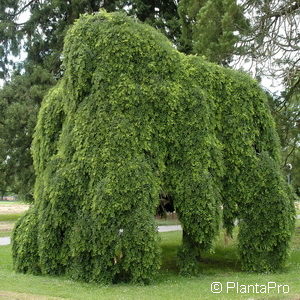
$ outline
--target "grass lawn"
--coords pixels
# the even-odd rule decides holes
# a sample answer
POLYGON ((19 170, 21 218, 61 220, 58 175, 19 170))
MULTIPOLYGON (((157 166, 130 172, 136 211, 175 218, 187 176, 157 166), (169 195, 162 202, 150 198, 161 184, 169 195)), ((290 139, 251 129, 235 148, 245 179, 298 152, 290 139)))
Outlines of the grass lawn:
POLYGON ((4 201, 0 200, 0 207, 12 207, 10 206, 17 207, 27 206, 30 204, 22 201, 4 201))
POLYGON ((16 274, 12 269, 11 246, 0 246, 0 300, 3 295, 8 299, 51 299, 50 296, 55 297, 73 299, 117 299, 136 299, 140 300, 149 299, 218 299, 300 299, 300 223, 298 219, 292 245, 292 252, 289 260, 284 270, 275 274, 257 274, 242 272, 237 257, 235 241, 231 239, 225 246, 223 233, 216 242, 216 249, 214 253, 208 253, 203 256, 202 269, 202 274, 197 277, 179 277, 176 265, 176 252, 181 241, 181 232, 160 233, 162 252, 162 267, 154 283, 148 286, 124 284, 108 285, 101 285, 75 282, 64 277, 34 276, 30 275, 16 274), (257 284, 266 285, 270 282, 289 285, 289 293, 285 294, 272 290, 270 294, 240 293, 233 289, 226 293, 226 282, 237 282, 241 285, 257 284), (221 282, 223 286, 223 292, 219 294, 212 294, 211 289, 212 282, 221 282), (40 297, 45 294, 45 298, 40 297))
POLYGON ((6 205, 19 204, 20 203, 21 205, 21 202, 15 201, 6 201, 0 200, 0 205, 3 206, 3 205, 6 206, 6 205))
MULTIPOLYGON (((17 220, 19 217, 23 215, 23 213, 19 213, 21 214, 8 214, 6 215, 0 214, 0 237, 9 236, 11 236, 12 230, 14 226, 14 224, 17 220)), ((1 296, 0 298, 1 300, 1 296)))
MULTIPOLYGON (((21 214, 11 214, 3 215, 5 214, 0 214, 0 237, 6 237, 11 236, 12 230, 13 227, 15 222, 19 217, 23 215, 23 213, 19 213, 21 214)), ((0 298, 1 300, 1 296, 0 294, 0 298)), ((1 252, 1 248, 0 250, 1 252)))
MULTIPOLYGON (((12 235, 12 231, 10 230, 6 231, 0 231, 0 237, 8 237, 12 235)), ((0 251, 1 253, 1 248, 0 251)))
POLYGON ((25 213, 18 213, 16 214, 0 214, 0 222, 15 222, 18 218, 24 214, 25 213))

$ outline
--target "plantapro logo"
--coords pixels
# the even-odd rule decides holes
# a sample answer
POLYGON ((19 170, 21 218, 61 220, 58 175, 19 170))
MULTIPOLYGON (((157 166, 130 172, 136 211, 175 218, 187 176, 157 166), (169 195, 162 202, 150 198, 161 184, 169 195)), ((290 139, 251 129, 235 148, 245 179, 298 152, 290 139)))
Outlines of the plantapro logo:
POLYGON ((259 283, 251 284, 241 284, 238 282, 227 282, 222 284, 221 282, 213 282, 211 285, 211 292, 214 293, 225 293, 234 292, 238 294, 272 294, 270 293, 277 294, 287 294, 291 291, 289 285, 285 284, 279 284, 275 282, 269 282, 266 284, 257 284, 259 283))

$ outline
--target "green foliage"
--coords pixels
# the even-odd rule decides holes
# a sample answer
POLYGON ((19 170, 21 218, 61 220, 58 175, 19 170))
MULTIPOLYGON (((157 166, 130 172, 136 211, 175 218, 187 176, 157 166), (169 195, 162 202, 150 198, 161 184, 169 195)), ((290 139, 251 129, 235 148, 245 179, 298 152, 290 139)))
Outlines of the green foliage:
POLYGON ((65 72, 63 78, 48 94, 44 100, 38 117, 33 146, 34 165, 37 178, 35 186, 35 204, 31 211, 19 222, 14 232, 13 253, 16 271, 49 274, 67 274, 74 279, 99 282, 116 282, 124 280, 134 282, 150 282, 160 265, 160 254, 154 216, 162 192, 171 196, 184 231, 179 264, 182 273, 197 273, 199 258, 203 252, 212 249, 219 230, 221 215, 227 231, 231 232, 236 217, 243 224, 240 236, 240 250, 242 262, 246 269, 267 270, 273 270, 282 265, 286 257, 294 213, 287 188, 277 167, 280 161, 278 138, 264 95, 256 83, 245 75, 225 69, 194 56, 186 56, 177 52, 164 36, 152 28, 124 15, 103 13, 93 15, 83 15, 68 32, 63 53, 65 72), (250 230, 258 224, 252 214, 256 208, 259 222, 264 223, 260 231, 250 230), (264 179, 265 185, 256 184, 259 178, 264 179), (279 251, 272 261, 267 258, 279 251), (253 249, 249 256, 245 255, 247 249, 253 249), (271 232, 269 238, 265 239, 266 232, 271 232), (269 214, 276 219, 266 218, 269 214), (269 205, 272 199, 276 205, 269 205))
POLYGON ((20 213, 16 214, 6 214, 8 215, 2 214, 0 216, 0 222, 14 222, 18 220, 23 214, 24 213, 20 213))
POLYGON ((9 163, 1 164, 0 192, 12 191, 18 193, 19 197, 28 201, 32 201, 31 193, 35 179, 33 172, 32 159, 29 153, 29 149, 32 142, 32 135, 41 101, 48 89, 55 84, 56 80, 62 76, 64 70, 61 65, 63 41, 68 28, 83 13, 93 13, 104 7, 107 11, 124 10, 126 7, 126 13, 134 16, 160 30, 175 43, 179 34, 179 27, 177 7, 173 0, 164 1, 116 0, 105 1, 97 0, 88 0, 74 1, 56 0, 42 1, 2 0, 0 6, 0 37, 1 41, 0 50, 0 77, 8 80, 5 85, 0 91, 0 107, 2 114, 0 125, 0 162, 5 161, 8 154, 10 158, 9 163), (11 60, 12 56, 25 52, 27 56, 24 64, 17 59, 11 60), (23 69, 23 76, 10 74, 14 70, 23 69), (19 18, 23 19, 24 14, 29 18, 20 24, 19 18), (2 131, 2 125, 6 128, 2 131))
POLYGON ((285 94, 281 97, 269 97, 269 100, 272 113, 276 122, 277 131, 279 135, 282 148, 283 163, 284 169, 286 176, 290 176, 290 180, 295 189, 295 192, 300 196, 300 150, 299 146, 300 138, 300 104, 299 89, 294 89, 291 93, 285 94), (288 164, 292 164, 292 169, 288 168, 288 164))
POLYGON ((243 14, 242 6, 238 5, 236 0, 180 0, 178 8, 182 29, 180 50, 186 53, 193 53, 204 56, 210 61, 225 65, 229 63, 233 54, 239 53, 236 44, 240 39, 240 35, 245 33, 248 28, 248 24, 243 14))
POLYGON ((19 198, 26 201, 32 201, 33 186, 35 179, 30 149, 32 140, 32 136, 36 121, 37 115, 42 99, 50 86, 54 84, 51 74, 40 67, 29 68, 29 72, 23 75, 16 75, 12 81, 0 90, 0 104, 2 117, 0 123, 0 169, 1 175, 0 190, 13 192, 18 194, 19 198))
POLYGON ((292 194, 285 182, 276 163, 266 152, 262 152, 252 166, 252 171, 248 176, 248 182, 252 184, 253 191, 251 192, 252 198, 248 198, 243 204, 240 227, 239 243, 242 267, 246 270, 265 272, 274 271, 281 268, 287 257, 286 251, 294 226, 294 221, 295 209, 292 194))
POLYGON ((291 174, 291 180, 295 188, 296 194, 297 192, 298 199, 297 199, 299 202, 300 192, 300 174, 298 170, 300 169, 300 149, 297 149, 295 152, 295 154, 292 161, 293 168, 291 174))
POLYGON ((19 254, 15 257, 14 264, 16 271, 27 273, 29 270, 32 274, 36 274, 40 273, 39 258, 36 250, 38 247, 37 235, 38 229, 38 220, 36 212, 33 208, 25 213, 16 223, 13 233, 12 237, 14 241, 12 251, 19 254), (19 233, 22 232, 22 235, 19 233))
MULTIPOLYGON (((182 0, 178 1, 168 0, 163 1, 141 0, 112 0, 108 1, 94 0, 69 1, 59 0, 38 1, 33 0, 2 0, 0 6, 0 36, 1 40, 0 51, 0 77, 8 78, 7 85, 12 84, 13 89, 28 90, 27 80, 15 80, 15 76, 10 77, 13 69, 17 70, 24 69, 24 65, 18 59, 12 60, 11 55, 17 56, 21 50, 26 52, 26 65, 34 66, 56 79, 62 77, 63 71, 61 65, 63 42, 67 30, 82 13, 92 13, 98 11, 101 7, 109 11, 123 11, 158 29, 166 35, 179 50, 185 53, 193 53, 206 56, 210 60, 227 66, 234 54, 238 54, 240 59, 255 59, 259 70, 258 75, 268 73, 278 79, 274 66, 280 69, 280 73, 285 79, 286 92, 279 101, 274 101, 274 113, 282 143, 284 164, 291 163, 295 166, 292 171, 293 183, 298 191, 300 186, 298 178, 299 171, 298 162, 299 126, 295 126, 299 121, 298 87, 299 83, 296 63, 297 23, 293 17, 299 10, 299 3, 286 3, 282 0, 262 1, 243 0, 237 5, 236 0, 182 0), (283 53, 282 57, 271 63, 266 63, 274 52, 283 53), (285 27, 289 29, 286 36, 277 35, 279 28, 285 27), (18 19, 24 12, 29 19, 23 22, 18 19), (283 44, 288 51, 273 50, 279 47, 282 50, 283 44), (245 16, 251 16, 247 21, 245 16), (13 82, 18 81, 17 87, 13 82), (280 17, 280 21, 273 20, 280 17)), ((22 198, 31 199, 30 193, 34 180, 31 157, 23 157, 22 160, 11 159, 10 164, 3 165, 1 170, 6 175, 0 179, 0 189, 4 191, 17 191, 22 198)), ((6 135, 0 134, 0 158, 4 157, 5 152, 9 151, 9 144, 18 134, 18 139, 25 141, 27 146, 31 143, 33 129, 39 105, 37 101, 37 105, 31 113, 26 125, 26 119, 22 120, 22 126, 29 128, 26 132, 17 126, 6 135)), ((18 106, 14 103, 10 109, 14 119, 18 120, 19 116, 28 114, 27 106, 22 103, 18 106)), ((31 80, 31 85, 37 86, 40 91, 40 100, 50 86, 48 82, 43 86, 37 77, 35 82, 31 80)), ((32 68, 27 68, 23 78, 31 77, 32 68)), ((3 123, 8 123, 4 114, 3 123)), ((20 153, 28 153, 28 148, 20 153)), ((22 99, 19 95, 16 99, 22 99)))
POLYGON ((57 77, 61 77, 61 53, 63 46, 63 40, 68 29, 81 14, 86 13, 93 13, 99 11, 99 9, 105 9, 110 12, 117 11, 123 11, 130 15, 137 17, 141 21, 149 24, 163 32, 168 38, 174 42, 178 40, 180 32, 176 3, 172 0, 157 1, 147 0, 111 0, 107 1, 97 0, 85 0, 75 1, 55 0, 41 1, 31 0, 27 1, 19 0, 2 0, 0 6, 0 17, 1 21, 0 30, 1 45, 0 46, 0 77, 8 77, 9 66, 15 63, 8 57, 12 54, 17 56, 25 47, 27 55, 26 62, 42 65, 47 70, 53 72, 57 77), (20 15, 26 11, 27 20, 23 22, 19 21, 20 15))

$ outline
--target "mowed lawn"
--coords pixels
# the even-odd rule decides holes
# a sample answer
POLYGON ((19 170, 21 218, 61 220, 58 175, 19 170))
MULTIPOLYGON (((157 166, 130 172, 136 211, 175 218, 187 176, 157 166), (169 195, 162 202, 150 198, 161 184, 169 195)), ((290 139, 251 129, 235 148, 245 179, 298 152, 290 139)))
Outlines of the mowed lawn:
POLYGON ((206 253, 201 264, 202 274, 196 277, 183 277, 178 275, 178 270, 176 266, 176 253, 181 241, 181 232, 160 233, 162 252, 162 267, 153 284, 147 286, 126 284, 104 285, 76 282, 64 277, 34 276, 15 273, 12 266, 11 246, 0 246, 0 299, 58 299, 62 298, 73 299, 168 299, 252 299, 300 299, 300 223, 298 219, 293 239, 291 255, 285 269, 275 274, 258 274, 241 272, 238 260, 235 240, 225 241, 223 231, 217 241, 214 253, 206 253), (260 285, 267 286, 271 281, 270 287, 276 283, 277 287, 269 289, 269 293, 256 293, 253 288, 249 288, 250 293, 243 293, 242 285, 260 285), (212 282, 220 282, 223 287, 223 291, 217 294, 211 293, 211 286, 212 282), (226 291, 227 281, 230 287, 239 284, 240 288, 233 288, 226 291), (286 285, 284 289, 278 288, 279 284, 286 285))

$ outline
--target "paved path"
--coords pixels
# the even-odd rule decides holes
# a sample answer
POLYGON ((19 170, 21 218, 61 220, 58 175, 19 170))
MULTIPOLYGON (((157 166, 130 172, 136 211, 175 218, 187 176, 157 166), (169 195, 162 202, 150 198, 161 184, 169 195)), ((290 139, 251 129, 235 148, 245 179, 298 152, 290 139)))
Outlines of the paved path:
POLYGON ((0 240, 0 246, 9 245, 11 241, 10 237, 1 237, 0 240))
POLYGON ((177 231, 182 230, 182 229, 181 225, 169 225, 167 226, 158 226, 158 231, 160 232, 164 232, 177 231))

